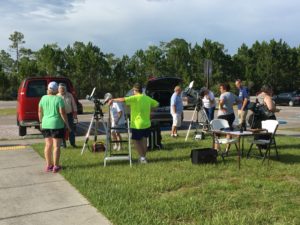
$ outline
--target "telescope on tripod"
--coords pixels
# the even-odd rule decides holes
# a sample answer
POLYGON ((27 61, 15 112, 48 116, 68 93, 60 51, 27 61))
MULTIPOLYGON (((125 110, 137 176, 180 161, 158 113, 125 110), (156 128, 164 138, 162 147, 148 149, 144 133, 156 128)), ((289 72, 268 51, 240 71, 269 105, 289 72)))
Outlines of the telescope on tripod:
POLYGON ((85 149, 87 145, 89 149, 88 143, 90 134, 93 125, 94 123, 94 141, 96 144, 97 140, 97 134, 99 126, 99 122, 101 122, 104 128, 104 131, 106 135, 106 138, 108 138, 108 133, 107 135, 108 130, 103 118, 104 116, 101 106, 102 106, 108 102, 108 100, 113 96, 109 93, 106 93, 104 97, 104 101, 102 103, 101 100, 96 98, 94 95, 96 88, 97 87, 94 87, 91 93, 91 94, 86 96, 86 99, 92 101, 94 104, 94 112, 90 122, 83 147, 81 151, 81 156, 85 150, 85 149))
POLYGON ((204 139, 204 131, 207 131, 211 129, 209 120, 203 105, 202 99, 204 98, 205 92, 208 89, 204 87, 201 88, 199 92, 198 92, 193 89, 194 81, 191 81, 189 85, 187 92, 187 95, 191 95, 193 97, 197 100, 196 103, 195 108, 193 112, 190 124, 187 133, 185 140, 186 141, 187 141, 189 134, 190 131, 193 125, 196 128, 195 133, 195 139, 204 139), (196 114, 196 121, 194 121, 194 118, 196 114), (200 127, 203 130, 199 132, 200 127))

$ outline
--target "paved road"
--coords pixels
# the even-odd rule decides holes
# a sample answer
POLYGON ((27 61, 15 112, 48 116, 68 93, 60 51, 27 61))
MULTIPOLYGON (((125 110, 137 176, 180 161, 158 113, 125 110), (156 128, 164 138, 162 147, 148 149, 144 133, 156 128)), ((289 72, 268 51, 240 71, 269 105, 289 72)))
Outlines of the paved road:
MULTIPOLYGON (((28 128, 28 135, 24 137, 18 137, 18 128, 16 124, 16 118, 13 114, 9 116, 0 116, 0 140, 3 145, 3 141, 9 141, 24 144, 28 144, 38 142, 43 142, 42 137, 39 131, 33 128, 28 128)), ((280 106, 281 110, 277 115, 277 118, 283 120, 287 121, 287 124, 279 126, 280 128, 285 130, 291 128, 300 128, 300 107, 294 107, 280 106)), ((84 136, 90 123, 91 117, 92 119, 92 114, 86 114, 82 115, 79 115, 79 121, 77 133, 78 136, 84 136)), ((193 110, 185 110, 184 117, 184 121, 185 121, 184 125, 181 129, 186 129, 191 120, 192 116, 193 110)), ((17 102, 14 101, 0 101, 0 108, 14 108, 17 102)), ((84 106, 91 106, 94 104, 87 100, 80 100, 84 106)), ((105 114, 104 119, 106 121, 107 114, 105 114)))

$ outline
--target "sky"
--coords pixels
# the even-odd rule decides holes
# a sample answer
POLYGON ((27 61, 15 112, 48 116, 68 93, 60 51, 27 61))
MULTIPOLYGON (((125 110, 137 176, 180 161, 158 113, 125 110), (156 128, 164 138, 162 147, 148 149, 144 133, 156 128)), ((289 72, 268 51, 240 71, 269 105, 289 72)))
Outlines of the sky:
POLYGON ((34 50, 39 50, 45 44, 57 43, 62 49, 76 41, 87 43, 90 42, 99 47, 103 53, 112 53, 119 57, 126 55, 132 56, 139 49, 145 50, 152 45, 159 46, 160 42, 168 42, 176 38, 182 38, 193 45, 197 43, 201 45, 205 38, 223 44, 228 54, 234 55, 244 42, 249 48, 257 41, 283 40, 291 47, 300 47, 300 31, 299 27, 300 17, 300 0, 294 0, 158 0, 0 0, 0 49, 9 52, 10 41, 9 36, 16 31, 23 33, 25 42, 24 47, 34 50))

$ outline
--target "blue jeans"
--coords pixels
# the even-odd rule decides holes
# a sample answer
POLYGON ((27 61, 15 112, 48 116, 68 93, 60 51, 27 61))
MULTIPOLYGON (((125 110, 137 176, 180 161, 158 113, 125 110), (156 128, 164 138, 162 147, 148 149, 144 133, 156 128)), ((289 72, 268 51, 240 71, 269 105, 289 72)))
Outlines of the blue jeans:
MULTIPOLYGON (((75 131, 74 133, 75 127, 74 122, 73 113, 68 113, 67 116, 68 122, 71 129, 69 133, 69 141, 71 145, 75 145, 75 131)), ((66 142, 64 138, 63 141, 63 145, 66 146, 66 142)))
POLYGON ((215 107, 210 107, 212 108, 204 108, 206 113, 209 120, 210 121, 214 119, 214 115, 215 107))

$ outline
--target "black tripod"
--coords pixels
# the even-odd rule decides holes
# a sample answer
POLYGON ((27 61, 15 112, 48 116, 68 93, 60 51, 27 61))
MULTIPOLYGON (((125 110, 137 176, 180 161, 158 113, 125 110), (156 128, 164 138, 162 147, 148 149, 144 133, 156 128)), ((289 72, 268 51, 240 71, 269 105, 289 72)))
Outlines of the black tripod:
POLYGON ((88 145, 89 138, 92 126, 93 126, 93 123, 95 123, 94 130, 94 142, 98 141, 97 140, 97 132, 99 124, 99 121, 101 121, 103 125, 105 131, 106 137, 106 138, 108 137, 107 132, 107 127, 103 119, 103 115, 104 116, 101 108, 101 104, 100 100, 96 99, 94 99, 94 112, 90 122, 88 130, 86 136, 85 142, 81 151, 81 153, 82 155, 87 145, 89 150, 90 150, 89 146, 88 145))

